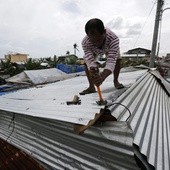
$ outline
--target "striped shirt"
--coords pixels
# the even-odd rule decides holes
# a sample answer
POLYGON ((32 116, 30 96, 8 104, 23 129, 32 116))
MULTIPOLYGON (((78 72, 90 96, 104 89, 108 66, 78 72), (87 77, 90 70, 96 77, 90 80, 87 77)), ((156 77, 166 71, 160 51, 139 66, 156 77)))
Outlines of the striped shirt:
POLYGON ((115 67, 116 61, 118 57, 119 51, 119 40, 118 38, 110 29, 106 28, 106 38, 104 43, 101 49, 100 49, 93 44, 90 40, 88 36, 86 35, 82 41, 82 46, 85 56, 84 54, 84 59, 86 63, 88 68, 92 67, 96 67, 97 65, 95 60, 96 56, 100 56, 105 54, 107 59, 105 69, 107 69, 113 72, 115 67))

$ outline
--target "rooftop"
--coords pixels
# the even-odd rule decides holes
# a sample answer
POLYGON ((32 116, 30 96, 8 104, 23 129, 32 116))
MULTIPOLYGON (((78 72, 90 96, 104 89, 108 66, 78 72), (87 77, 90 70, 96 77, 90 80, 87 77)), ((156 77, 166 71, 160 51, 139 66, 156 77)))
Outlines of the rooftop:
POLYGON ((124 72, 120 74, 120 80, 126 87, 120 90, 115 89, 113 85, 113 77, 109 76, 101 87, 103 97, 108 101, 107 107, 95 104, 99 99, 98 94, 95 93, 83 96, 79 96, 79 92, 85 89, 89 85, 85 76, 80 76, 49 84, 39 85, 35 87, 27 89, 23 89, 15 92, 0 96, 0 128, 1 130, 0 137, 28 153, 48 167, 52 167, 56 169, 68 168, 73 169, 139 169, 139 166, 143 166, 147 169, 164 169, 169 169, 170 166, 169 161, 170 150, 169 141, 170 127, 169 120, 170 114, 169 83, 162 78, 157 71, 149 71, 145 69, 131 72, 124 72), (98 121, 94 125, 94 121, 101 111, 106 108, 110 110, 111 115, 115 117, 117 121, 103 122, 98 121), (81 105, 67 105, 66 101, 71 101, 76 94, 81 98, 81 105), (75 125, 87 127, 82 135, 77 135, 74 130, 75 125))

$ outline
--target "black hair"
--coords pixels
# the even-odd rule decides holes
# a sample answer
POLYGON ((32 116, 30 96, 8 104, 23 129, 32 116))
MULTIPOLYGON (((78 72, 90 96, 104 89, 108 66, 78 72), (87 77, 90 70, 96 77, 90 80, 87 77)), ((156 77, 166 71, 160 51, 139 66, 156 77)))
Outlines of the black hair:
POLYGON ((99 33, 103 34, 101 33, 103 33, 105 28, 104 29, 104 24, 103 23, 100 19, 94 18, 95 19, 91 19, 86 23, 85 27, 85 31, 88 36, 90 30, 91 31, 96 29, 99 33))

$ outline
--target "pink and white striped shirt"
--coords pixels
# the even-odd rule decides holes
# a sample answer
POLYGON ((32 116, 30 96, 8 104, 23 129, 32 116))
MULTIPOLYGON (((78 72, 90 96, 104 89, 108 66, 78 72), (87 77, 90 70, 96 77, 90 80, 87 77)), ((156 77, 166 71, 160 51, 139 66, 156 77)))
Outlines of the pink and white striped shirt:
POLYGON ((85 54, 84 57, 84 59, 86 63, 88 68, 92 67, 96 67, 97 65, 95 60, 96 56, 104 55, 105 54, 107 59, 105 69, 111 70, 113 72, 115 67, 116 61, 118 57, 119 51, 119 40, 118 38, 110 29, 106 28, 106 38, 104 43, 101 49, 100 49, 93 44, 90 40, 88 36, 86 35, 82 41, 82 47, 85 54))

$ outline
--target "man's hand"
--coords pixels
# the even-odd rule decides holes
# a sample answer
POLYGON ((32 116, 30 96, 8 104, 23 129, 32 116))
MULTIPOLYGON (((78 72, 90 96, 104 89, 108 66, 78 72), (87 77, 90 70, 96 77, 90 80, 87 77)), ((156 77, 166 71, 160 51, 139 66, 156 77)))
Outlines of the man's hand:
POLYGON ((100 86, 103 82, 111 73, 111 71, 110 70, 104 69, 104 70, 100 75, 99 70, 99 69, 95 67, 91 67, 89 71, 90 76, 93 82, 96 86, 100 86))
POLYGON ((93 80, 94 84, 98 87, 99 86, 103 83, 103 79, 101 75, 100 74, 96 74, 93 78, 93 80))
POLYGON ((99 74, 99 70, 98 67, 90 67, 89 74, 90 78, 93 79, 97 73, 98 74, 99 74))
POLYGON ((90 76, 93 82, 96 86, 98 86, 102 83, 102 79, 99 73, 99 71, 98 67, 91 67, 89 71, 90 76))
POLYGON ((106 69, 104 69, 104 71, 100 74, 96 75, 93 80, 95 85, 98 86, 100 86, 104 81, 112 72, 110 70, 106 69))

